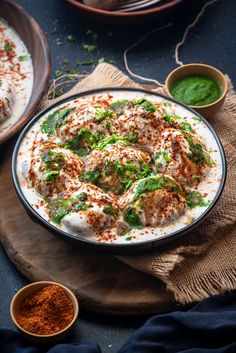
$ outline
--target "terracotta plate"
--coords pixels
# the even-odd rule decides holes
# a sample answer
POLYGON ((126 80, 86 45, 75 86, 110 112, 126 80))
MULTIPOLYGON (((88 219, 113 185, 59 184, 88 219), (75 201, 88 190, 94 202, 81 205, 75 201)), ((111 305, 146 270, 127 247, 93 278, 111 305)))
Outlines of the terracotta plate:
POLYGON ((47 89, 50 72, 50 54, 45 36, 38 24, 31 16, 27 14, 23 8, 11 0, 0 0, 0 16, 7 21, 9 25, 15 29, 25 44, 32 58, 34 73, 34 77, 33 88, 31 98, 25 111, 16 124, 0 136, 0 145, 16 133, 31 117, 37 108, 46 89, 47 89))
POLYGON ((159 19, 164 18, 172 12, 179 4, 184 2, 186 0, 167 0, 162 4, 145 10, 135 11, 129 13, 125 12, 115 12, 94 8, 83 4, 82 1, 74 0, 65 0, 77 9, 83 16, 103 22, 111 23, 124 24, 135 23, 148 22, 158 17, 159 19))

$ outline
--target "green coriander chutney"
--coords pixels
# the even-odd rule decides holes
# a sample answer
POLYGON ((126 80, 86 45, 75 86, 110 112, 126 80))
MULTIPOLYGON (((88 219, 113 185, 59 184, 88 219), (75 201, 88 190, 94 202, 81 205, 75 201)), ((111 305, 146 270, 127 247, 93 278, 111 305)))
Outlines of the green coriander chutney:
POLYGON ((188 76, 184 76, 175 81, 172 86, 170 91, 172 96, 177 100, 188 105, 197 106, 202 106, 207 105, 214 102, 221 97, 221 90, 217 82, 214 80, 205 76, 199 75, 190 75, 188 76))

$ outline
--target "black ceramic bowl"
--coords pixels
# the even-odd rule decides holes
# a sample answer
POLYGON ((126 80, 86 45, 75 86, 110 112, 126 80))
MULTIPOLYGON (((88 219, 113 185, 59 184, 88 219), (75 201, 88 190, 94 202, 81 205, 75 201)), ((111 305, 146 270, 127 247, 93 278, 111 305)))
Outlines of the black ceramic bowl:
POLYGON ((190 232, 204 220, 205 220, 217 203, 223 190, 226 178, 226 159, 222 145, 217 134, 210 124, 195 111, 169 97, 161 95, 161 94, 139 89, 121 88, 108 88, 104 89, 97 89, 77 94, 60 101, 36 115, 28 124, 24 129, 18 139, 13 153, 12 164, 12 173, 14 185, 17 193, 22 203, 30 217, 36 222, 40 224, 56 236, 72 243, 75 245, 88 249, 92 251, 117 254, 128 254, 141 252, 165 245, 166 244, 173 244, 190 232), (214 194, 214 198, 210 204, 205 209, 201 215, 190 224, 185 226, 179 230, 155 239, 138 242, 137 243, 133 242, 122 244, 103 243, 89 240, 84 237, 75 236, 59 229, 41 216, 38 213, 30 204, 24 194, 20 185, 17 170, 17 165, 18 153, 26 134, 41 117, 46 114, 52 109, 75 98, 96 94, 101 94, 104 93, 110 93, 114 95, 118 93, 127 94, 145 94, 148 99, 148 95, 161 98, 174 103, 188 111, 191 115, 196 117, 202 121, 209 130, 215 142, 221 159, 222 169, 222 175, 217 192, 214 194))

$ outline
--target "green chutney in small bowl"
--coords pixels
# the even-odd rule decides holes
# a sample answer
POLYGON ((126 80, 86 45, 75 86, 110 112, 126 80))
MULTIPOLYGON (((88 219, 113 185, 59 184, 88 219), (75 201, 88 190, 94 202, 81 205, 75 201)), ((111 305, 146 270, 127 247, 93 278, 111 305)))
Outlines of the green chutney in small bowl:
POLYGON ((177 68, 168 75, 166 82, 166 89, 167 93, 178 101, 189 106, 197 111, 205 117, 209 117, 215 114, 223 104, 227 91, 228 85, 225 76, 217 69, 211 66, 203 64, 188 64, 177 68))

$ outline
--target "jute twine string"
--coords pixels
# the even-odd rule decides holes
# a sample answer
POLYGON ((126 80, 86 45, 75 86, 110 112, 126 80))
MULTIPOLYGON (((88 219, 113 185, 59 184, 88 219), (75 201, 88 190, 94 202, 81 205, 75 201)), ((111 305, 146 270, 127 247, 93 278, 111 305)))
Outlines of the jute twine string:
POLYGON ((157 80, 152 79, 145 77, 139 75, 134 73, 129 67, 127 56, 128 52, 132 49, 136 47, 152 34, 162 30, 170 27, 171 25, 172 27, 172 23, 168 23, 168 24, 161 27, 155 28, 150 31, 144 35, 136 42, 126 49, 125 50, 123 55, 123 59, 125 64, 125 67, 127 71, 132 77, 137 78, 144 81, 156 84, 158 86, 163 86, 163 84, 157 80))
POLYGON ((208 7, 216 2, 220 1, 218 0, 211 0, 204 5, 201 10, 198 14, 194 20, 186 29, 183 35, 182 40, 178 43, 177 44, 175 50, 175 61, 177 65, 182 66, 184 65, 182 61, 180 61, 179 56, 179 49, 183 46, 185 42, 187 37, 190 30, 195 27, 195 25, 199 22, 200 18, 204 15, 205 12, 208 7))
MULTIPOLYGON (((165 24, 166 25, 152 29, 129 47, 124 50, 123 57, 125 67, 130 76, 146 82, 152 83, 160 87, 164 87, 164 84, 157 80, 142 76, 135 73, 131 69, 128 62, 128 53, 140 44, 146 39, 154 33, 161 31, 172 26, 172 23, 165 24)), ((55 92, 57 90, 72 82, 77 83, 82 79, 90 74, 66 74, 52 80, 50 87, 44 99, 46 101, 50 99, 50 98, 55 92)), ((176 65, 182 66, 183 64, 179 57, 179 53, 180 49, 185 43, 190 30, 196 26, 200 19, 204 14, 208 7, 220 0, 212 0, 205 3, 205 4, 197 15, 192 23, 188 25, 184 33, 180 42, 178 42, 175 48, 175 61, 176 65)))
MULTIPOLYGON (((173 24, 171 23, 170 23, 166 25, 165 26, 153 29, 146 34, 124 51, 124 55, 123 55, 125 66, 126 69, 131 76, 147 82, 151 82, 161 87, 164 87, 164 84, 156 80, 151 79, 146 77, 135 74, 129 67, 127 57, 127 53, 132 49, 136 47, 147 38, 155 32, 160 31, 169 27, 173 24)), ((182 66, 183 62, 179 60, 179 51, 181 47, 185 44, 189 31, 196 26, 200 19, 204 14, 207 8, 214 3, 220 1, 218 0, 211 0, 205 4, 195 18, 193 22, 189 25, 187 27, 180 42, 178 42, 175 48, 175 61, 176 65, 182 66)))

